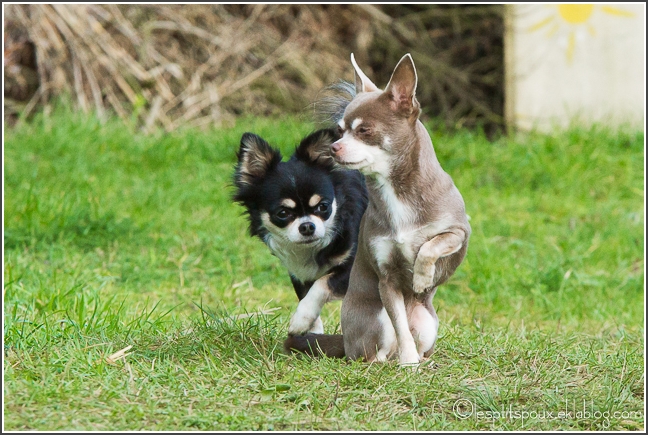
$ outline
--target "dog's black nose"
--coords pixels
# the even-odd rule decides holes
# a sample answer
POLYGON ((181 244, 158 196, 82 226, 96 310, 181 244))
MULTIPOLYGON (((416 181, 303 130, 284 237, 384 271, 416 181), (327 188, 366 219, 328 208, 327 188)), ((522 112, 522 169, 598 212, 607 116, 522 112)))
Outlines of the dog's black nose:
POLYGON ((306 223, 302 223, 299 227, 299 232, 304 236, 310 236, 314 234, 316 228, 314 224, 311 222, 304 222, 306 223))

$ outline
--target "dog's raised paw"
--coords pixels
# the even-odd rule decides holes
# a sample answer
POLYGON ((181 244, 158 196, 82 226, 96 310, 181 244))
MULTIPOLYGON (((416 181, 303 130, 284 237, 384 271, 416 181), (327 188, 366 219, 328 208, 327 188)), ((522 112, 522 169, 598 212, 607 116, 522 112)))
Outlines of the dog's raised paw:
POLYGON ((413 284, 413 289, 415 293, 424 293, 430 289, 434 286, 434 277, 436 268, 434 264, 430 266, 426 267, 419 267, 422 265, 418 262, 417 262, 414 269, 413 284))

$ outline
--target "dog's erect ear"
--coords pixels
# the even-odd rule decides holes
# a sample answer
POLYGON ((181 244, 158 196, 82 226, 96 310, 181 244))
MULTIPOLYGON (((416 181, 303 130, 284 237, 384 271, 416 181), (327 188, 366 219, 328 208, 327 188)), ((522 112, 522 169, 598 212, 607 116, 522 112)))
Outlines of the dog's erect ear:
POLYGON ((363 87, 361 79, 357 72, 354 69, 354 77, 355 91, 356 95, 361 92, 363 91, 363 87))
POLYGON ((249 185, 262 178, 281 161, 282 157, 280 152, 272 148, 267 142, 257 135, 250 133, 244 133, 241 139, 240 147, 237 154, 238 160, 238 164, 235 175, 235 181, 237 185, 249 185))
POLYGON ((356 94, 363 92, 369 92, 378 91, 379 89, 362 71, 357 64, 355 60, 354 54, 352 52, 351 57, 351 61, 355 71, 355 78, 356 94))
POLYGON ((398 111, 404 111, 408 116, 416 112, 417 114, 420 107, 418 102, 415 97, 415 93, 417 85, 417 73, 411 56, 409 53, 403 56, 395 68, 388 84, 384 92, 390 97, 392 109, 398 111))
POLYGON ((331 144, 340 138, 336 129, 321 129, 311 134, 302 140, 300 144, 295 151, 295 157, 301 161, 327 168, 331 168, 336 165, 331 152, 331 144))

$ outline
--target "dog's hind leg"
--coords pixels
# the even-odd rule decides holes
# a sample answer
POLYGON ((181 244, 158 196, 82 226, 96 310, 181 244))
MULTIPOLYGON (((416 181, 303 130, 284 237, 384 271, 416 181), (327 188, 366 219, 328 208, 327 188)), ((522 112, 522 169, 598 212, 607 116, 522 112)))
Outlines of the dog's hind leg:
POLYGON ((416 257, 414 266, 413 287, 414 292, 419 293, 423 293, 436 286, 436 282, 435 278, 436 268, 435 264, 439 258, 448 256, 460 250, 465 240, 465 232, 461 230, 455 230, 455 232, 442 233, 436 236, 422 245, 416 257))
MULTIPOLYGON (((434 288, 427 296, 426 294, 423 304, 425 308, 428 312, 432 321, 429 326, 431 334, 433 338, 430 343, 424 351, 423 356, 427 358, 433 353, 436 340, 438 336, 438 332, 439 322, 437 314, 435 309, 432 304, 433 298, 436 292, 436 288, 434 288)), ((424 348, 427 346, 423 346, 424 348)))
POLYGON ((420 304, 416 304, 411 311, 409 321, 411 331, 417 345, 417 349, 420 357, 429 356, 433 348, 437 338, 439 322, 433 307, 431 312, 426 305, 420 304))
MULTIPOLYGON (((343 333, 345 353, 350 360, 362 359, 366 361, 375 361, 377 353, 381 346, 385 332, 383 328, 383 322, 379 318, 383 307, 377 290, 379 286, 379 279, 369 262, 369 257, 363 244, 359 245, 359 255, 357 255, 350 274, 347 294, 343 298, 340 314, 341 328, 343 333)), ((389 318, 385 315, 387 322, 391 323, 389 318)))

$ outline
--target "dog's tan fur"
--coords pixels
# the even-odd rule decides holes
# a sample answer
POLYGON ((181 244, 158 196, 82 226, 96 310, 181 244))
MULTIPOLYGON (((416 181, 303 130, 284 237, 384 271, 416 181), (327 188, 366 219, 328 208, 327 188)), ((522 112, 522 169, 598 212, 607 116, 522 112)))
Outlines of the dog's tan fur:
POLYGON ((429 354, 433 349, 439 321, 431 302, 436 289, 452 275, 465 256, 470 230, 462 197, 450 177, 439 164, 428 132, 419 120, 420 108, 415 96, 417 77, 411 56, 406 55, 399 62, 385 91, 380 91, 354 63, 359 80, 357 86, 359 93, 346 109, 343 118, 345 125, 351 125, 357 118, 362 120, 353 132, 346 130, 344 137, 332 145, 335 160, 342 165, 348 164, 348 148, 358 142, 380 148, 380 152, 369 149, 367 155, 377 161, 384 158, 386 162, 365 167, 356 165, 367 177, 370 203, 361 223, 358 253, 351 274, 349 289, 343 303, 341 321, 346 355, 351 358, 382 359, 397 355, 401 364, 417 364, 424 354, 429 354), (381 321, 384 308, 391 322, 381 321))
MULTIPOLYGON (((397 65, 387 87, 382 91, 360 70, 352 56, 352 62, 356 70, 356 95, 346 108, 339 124, 343 137, 330 146, 335 160, 341 166, 358 169, 366 175, 369 194, 369 205, 361 222, 358 251, 351 273, 348 291, 342 303, 341 322, 345 355, 350 358, 381 361, 394 357, 403 365, 418 364, 423 356, 431 354, 437 337, 438 319, 431 301, 437 288, 451 276, 464 258, 471 230, 467 218, 463 199, 451 178, 439 164, 429 134, 419 119, 420 107, 415 95, 417 76, 412 58, 408 53, 397 65)), ((325 354, 335 354, 324 348, 330 343, 337 343, 332 336, 294 338, 286 347, 304 348, 306 344, 312 347, 320 346, 325 354)))

